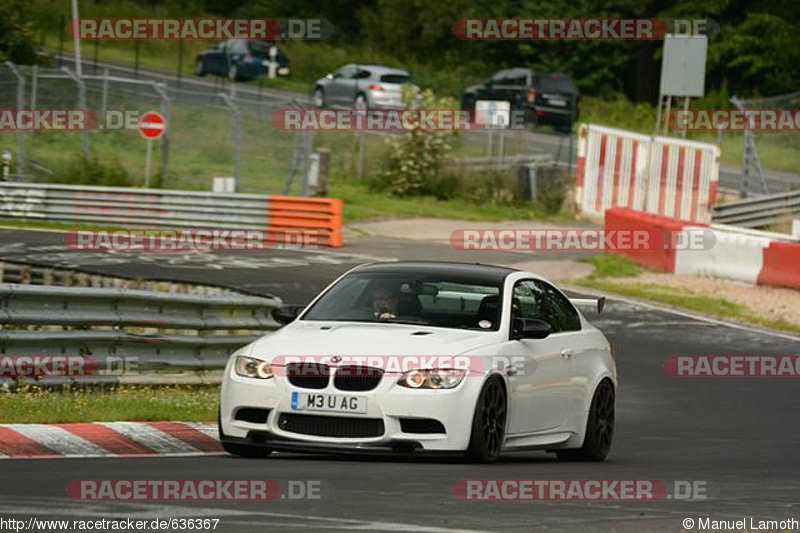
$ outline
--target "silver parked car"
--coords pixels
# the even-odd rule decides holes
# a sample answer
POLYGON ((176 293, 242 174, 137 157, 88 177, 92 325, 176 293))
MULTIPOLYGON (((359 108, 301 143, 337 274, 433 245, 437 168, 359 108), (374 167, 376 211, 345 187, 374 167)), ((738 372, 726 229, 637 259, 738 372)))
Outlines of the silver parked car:
POLYGON ((410 74, 404 70, 378 65, 368 65, 348 64, 316 81, 313 93, 313 105, 318 108, 350 108, 358 110, 377 109, 399 109, 405 107, 402 100, 402 85, 406 83, 413 83, 410 74))

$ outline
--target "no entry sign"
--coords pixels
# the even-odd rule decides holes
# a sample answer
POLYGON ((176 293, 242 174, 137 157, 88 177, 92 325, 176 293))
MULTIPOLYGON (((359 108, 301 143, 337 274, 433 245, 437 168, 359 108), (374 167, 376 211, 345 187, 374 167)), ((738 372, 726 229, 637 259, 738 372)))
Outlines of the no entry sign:
POLYGON ((145 139, 152 140, 160 138, 166 132, 166 122, 163 116, 157 112, 148 112, 143 115, 140 121, 139 128, 140 133, 145 139))

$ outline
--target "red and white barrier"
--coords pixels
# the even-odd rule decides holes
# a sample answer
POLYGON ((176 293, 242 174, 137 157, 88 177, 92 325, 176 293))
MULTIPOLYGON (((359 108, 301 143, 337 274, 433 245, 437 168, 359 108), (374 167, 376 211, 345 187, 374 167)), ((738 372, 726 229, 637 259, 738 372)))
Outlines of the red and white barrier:
POLYGON ((692 224, 675 218, 658 216, 622 208, 612 208, 605 212, 605 230, 690 230, 694 228, 707 228, 713 232, 716 239, 713 247, 705 249, 623 250, 618 252, 650 268, 664 272, 737 280, 752 284, 786 287, 800 289, 800 240, 782 234, 746 229, 725 225, 692 224))
POLYGON ((719 148, 712 144, 661 137, 648 136, 623 130, 583 124, 579 131, 576 189, 576 201, 579 212, 589 218, 602 218, 607 209, 622 207, 691 222, 708 223, 711 219, 711 207, 716 199, 719 170, 719 148))

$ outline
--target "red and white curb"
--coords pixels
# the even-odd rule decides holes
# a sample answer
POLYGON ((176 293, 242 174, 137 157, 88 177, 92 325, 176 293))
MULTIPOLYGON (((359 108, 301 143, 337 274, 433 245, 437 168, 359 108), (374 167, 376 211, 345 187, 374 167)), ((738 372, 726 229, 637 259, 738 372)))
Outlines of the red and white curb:
POLYGON ((216 424, 208 423, 162 421, 158 422, 111 422, 52 424, 0 424, 0 459, 27 458, 73 458, 212 455, 224 453, 218 441, 216 424))

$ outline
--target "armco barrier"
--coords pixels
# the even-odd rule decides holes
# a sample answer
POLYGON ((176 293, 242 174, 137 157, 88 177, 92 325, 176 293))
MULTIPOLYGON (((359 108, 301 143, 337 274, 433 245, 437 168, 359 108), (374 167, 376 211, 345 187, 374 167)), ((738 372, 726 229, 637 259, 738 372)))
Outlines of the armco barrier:
POLYGON ((686 221, 707 223, 711 221, 711 209, 716 199, 719 170, 719 148, 712 144, 661 137, 648 136, 623 130, 583 124, 579 131, 579 137, 576 185, 576 201, 578 211, 588 218, 601 219, 608 208, 621 207, 686 221))
POLYGON ((245 229, 268 230, 279 239, 287 232, 302 233, 304 242, 337 247, 341 245, 342 203, 339 199, 292 197, 229 193, 50 184, 0 183, 0 218, 48 220, 56 222, 144 228, 245 229))
MULTIPOLYGON (((9 356, 87 355, 96 360, 102 368, 108 368, 110 362, 123 358, 136 361, 136 369, 148 372, 170 369, 185 370, 217 370, 223 368, 233 351, 280 327, 271 314, 283 304, 280 299, 273 297, 258 297, 239 294, 219 295, 193 295, 107 288, 36 286, 0 283, 0 355, 9 356), (56 331, 48 326, 63 328, 56 331)), ((61 382, 68 378, 54 379, 50 382, 61 382)), ((82 381, 94 380, 92 376, 82 381)))
POLYGON ((737 280, 752 284, 787 287, 800 289, 800 242, 786 235, 722 225, 691 224, 672 218, 660 217, 628 209, 614 208, 606 211, 605 230, 689 230, 693 228, 707 228, 714 232, 716 241, 713 247, 707 250, 627 250, 618 252, 650 268, 664 272, 688 275, 695 275, 737 280))

